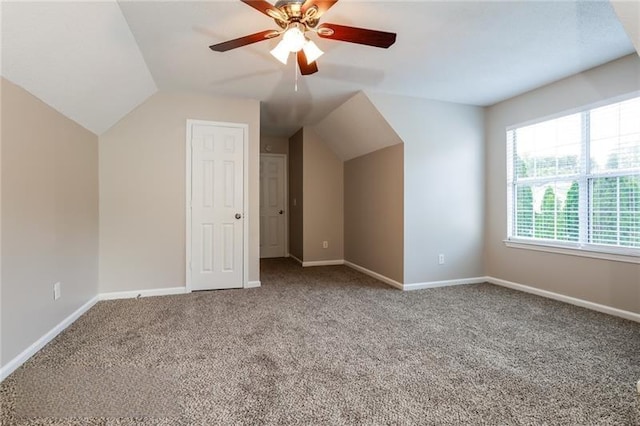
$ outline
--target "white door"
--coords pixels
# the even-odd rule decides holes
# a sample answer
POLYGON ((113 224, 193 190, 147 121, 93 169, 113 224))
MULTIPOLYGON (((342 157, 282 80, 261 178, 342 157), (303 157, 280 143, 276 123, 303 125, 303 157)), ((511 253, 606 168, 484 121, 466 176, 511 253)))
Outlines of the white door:
POLYGON ((283 257, 286 255, 285 241, 286 241, 285 186, 285 156, 276 154, 261 154, 260 159, 260 258, 283 257))
POLYGON ((245 130, 241 127, 197 123, 191 125, 191 248, 191 290, 238 288, 243 286, 243 275, 244 263, 243 252, 244 208, 243 204, 244 146, 245 130))

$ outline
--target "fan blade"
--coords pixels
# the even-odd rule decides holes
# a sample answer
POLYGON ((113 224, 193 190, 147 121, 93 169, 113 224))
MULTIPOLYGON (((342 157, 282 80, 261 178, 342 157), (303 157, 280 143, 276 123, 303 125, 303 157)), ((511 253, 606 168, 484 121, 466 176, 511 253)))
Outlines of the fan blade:
POLYGON ((383 48, 387 48, 396 42, 396 34, 387 32, 359 28, 328 23, 318 26, 318 36, 329 39, 349 42, 383 48))
POLYGON ((314 6, 316 7, 317 11, 313 16, 314 19, 317 19, 335 4, 339 0, 306 0, 301 8, 301 12, 303 16, 308 12, 306 11, 310 9, 314 6))
POLYGON ((264 0, 240 0, 244 3, 266 15, 272 18, 276 19, 285 20, 286 22, 287 17, 278 9, 271 4, 264 0))
POLYGON ((212 51, 223 52, 240 47, 248 45, 254 43, 272 38, 280 34, 279 32, 274 30, 266 30, 261 32, 249 35, 242 37, 217 44, 209 46, 212 51))
POLYGON ((315 61, 307 65, 307 59, 305 54, 303 50, 297 51, 297 61, 302 75, 309 75, 314 73, 318 71, 317 65, 315 61))

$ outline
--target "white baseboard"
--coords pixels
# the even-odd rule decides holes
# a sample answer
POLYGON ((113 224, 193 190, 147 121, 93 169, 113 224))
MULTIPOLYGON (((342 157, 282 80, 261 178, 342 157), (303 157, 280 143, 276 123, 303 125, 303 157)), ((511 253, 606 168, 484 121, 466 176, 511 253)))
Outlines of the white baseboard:
POLYGON ((377 279, 398 289, 405 291, 433 288, 456 285, 471 284, 482 283, 487 281, 486 277, 479 277, 440 281, 404 284, 378 273, 348 261, 344 261, 345 265, 377 279))
POLYGON ((337 260, 315 261, 303 261, 298 258, 292 254, 288 253, 286 257, 290 257, 299 263, 303 267, 326 266, 344 265, 344 260, 341 259, 337 260))
POLYGON ((295 256, 289 253, 289 255, 287 255, 296 261, 301 265, 303 265, 303 264, 302 260, 301 260, 295 256))
POLYGON ((344 265, 377 279, 389 285, 398 289, 403 290, 403 284, 383 275, 376 272, 370 270, 361 266, 345 260, 344 265))
POLYGON ((248 281, 246 286, 243 288, 256 288, 261 287, 261 281, 248 281))
POLYGON ((556 293, 501 279, 488 276, 485 277, 485 281, 496 285, 513 289, 556 300, 578 306, 600 312, 637 322, 640 322, 640 314, 635 313, 596 303, 556 293))
POLYGON ((302 266, 305 267, 324 266, 328 266, 343 265, 345 261, 341 259, 337 260, 333 260, 315 261, 308 261, 302 262, 302 266))
POLYGON ((403 284, 403 290, 408 291, 423 289, 435 288, 442 287, 458 285, 475 284, 487 282, 487 277, 474 277, 470 278, 447 280, 417 283, 403 284))
POLYGON ((0 368, 0 382, 4 380, 8 376, 58 335, 94 305, 99 300, 99 296, 95 296, 59 323, 48 332, 14 358, 0 368))
POLYGON ((171 288, 166 288, 152 289, 129 291, 114 292, 100 293, 98 296, 100 300, 106 300, 125 299, 141 297, 145 297, 158 296, 182 294, 188 293, 186 287, 175 287, 171 288))

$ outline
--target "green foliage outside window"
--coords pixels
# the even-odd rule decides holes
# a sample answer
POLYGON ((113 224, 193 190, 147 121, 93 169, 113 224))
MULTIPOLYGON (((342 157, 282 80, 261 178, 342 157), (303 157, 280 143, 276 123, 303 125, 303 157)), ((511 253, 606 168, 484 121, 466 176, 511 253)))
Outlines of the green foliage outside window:
MULTIPOLYGON (((620 245, 630 247, 640 247, 640 175, 633 176, 605 177, 591 179, 591 186, 589 194, 591 204, 590 231, 589 242, 597 244, 620 245)), ((516 211, 514 235, 519 237, 536 238, 575 242, 579 241, 580 225, 579 221, 580 187, 578 181, 572 181, 563 202, 557 196, 552 185, 546 187, 539 206, 534 206, 534 198, 531 186, 524 184, 516 186, 516 211)), ((519 178, 527 177, 532 161, 524 161, 517 157, 516 168, 519 178)), ((616 158, 611 158, 606 166, 615 170, 616 158)), ((549 160, 535 163, 537 164, 549 164, 549 160)))
POLYGON ((519 237, 537 240, 578 243, 578 249, 585 245, 612 246, 602 251, 618 253, 617 248, 640 248, 640 119, 640 96, 627 100, 507 130, 508 158, 514 160, 508 162, 508 195, 512 202, 509 207, 513 213, 509 218, 509 237, 519 237))

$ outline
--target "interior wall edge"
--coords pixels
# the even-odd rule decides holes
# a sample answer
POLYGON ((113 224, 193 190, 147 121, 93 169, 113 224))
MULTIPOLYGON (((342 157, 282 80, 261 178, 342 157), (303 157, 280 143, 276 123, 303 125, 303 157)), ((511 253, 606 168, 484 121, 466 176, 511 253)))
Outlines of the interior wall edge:
POLYGON ((0 383, 2 381, 39 351, 91 308, 100 300, 100 295, 96 295, 68 316, 46 333, 39 338, 28 347, 8 362, 0 367, 0 383))
POLYGON ((534 287, 490 276, 486 276, 486 281, 492 284, 527 293, 581 307, 591 310, 607 314, 640 323, 640 313, 632 312, 574 297, 541 289, 534 287))
POLYGON ((345 260, 341 259, 335 259, 333 260, 308 261, 302 262, 302 266, 305 267, 328 266, 332 266, 343 265, 345 260))
POLYGON ((469 278, 453 279, 436 281, 424 282, 410 283, 406 283, 402 286, 404 291, 412 291, 416 290, 437 288, 444 287, 460 285, 479 284, 486 282, 486 278, 482 276, 480 277, 473 277, 469 278))
POLYGON ((146 289, 126 291, 106 292, 99 294, 99 300, 112 300, 136 298, 183 294, 189 293, 186 287, 173 287, 169 288, 146 289))
POLYGON ((359 265, 351 262, 345 259, 344 265, 349 267, 360 272, 370 276, 399 290, 403 290, 403 284, 397 281, 376 272, 359 265))

